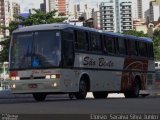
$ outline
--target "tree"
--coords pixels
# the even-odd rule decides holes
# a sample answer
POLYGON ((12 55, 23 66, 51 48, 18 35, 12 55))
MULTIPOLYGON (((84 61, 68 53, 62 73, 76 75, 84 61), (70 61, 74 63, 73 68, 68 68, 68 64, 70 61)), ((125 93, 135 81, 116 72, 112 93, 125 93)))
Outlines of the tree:
POLYGON ((46 13, 42 11, 34 9, 32 10, 36 13, 32 14, 31 14, 27 17, 29 18, 25 18, 21 16, 17 16, 17 17, 20 21, 20 22, 19 24, 23 26, 28 26, 42 24, 47 24, 59 22, 63 22, 66 18, 59 17, 55 17, 56 12, 57 12, 56 10, 46 13))
POLYGON ((1 26, 1 28, 6 29, 4 30, 8 29, 10 33, 10 36, 3 38, 5 39, 1 41, 0 44, 2 47, 3 48, 1 52, 0 50, 0 62, 8 61, 9 45, 11 39, 11 35, 14 30, 18 28, 19 25, 26 26, 36 25, 41 24, 48 24, 53 23, 62 22, 67 18, 63 18, 55 17, 55 13, 58 11, 54 11, 46 13, 45 13, 39 10, 34 9, 32 10, 36 13, 33 14, 29 14, 28 18, 26 18, 22 16, 15 16, 15 18, 19 19, 19 22, 15 21, 11 21, 11 24, 10 22, 9 27, 1 26))
MULTIPOLYGON (((1 52, 0 50, 0 62, 3 62, 8 61, 9 53, 8 55, 9 51, 9 45, 11 37, 12 36, 8 36, 4 38, 0 43, 0 44, 2 47, 3 48, 1 52)), ((20 24, 16 21, 11 21, 9 25, 9 27, 0 26, 2 27, 0 28, 7 30, 5 29, 9 30, 10 34, 11 33, 16 29, 18 28, 18 24, 20 24)))
POLYGON ((160 60, 160 30, 155 30, 153 34, 153 37, 154 49, 155 60, 160 60))
POLYGON ((143 31, 130 30, 126 31, 124 31, 123 34, 131 35, 139 37, 148 37, 148 35, 146 33, 145 35, 143 31))
POLYGON ((80 22, 84 22, 85 20, 86 19, 82 16, 81 15, 78 19, 80 22))
POLYGON ((160 16, 158 19, 158 22, 160 22, 160 16))

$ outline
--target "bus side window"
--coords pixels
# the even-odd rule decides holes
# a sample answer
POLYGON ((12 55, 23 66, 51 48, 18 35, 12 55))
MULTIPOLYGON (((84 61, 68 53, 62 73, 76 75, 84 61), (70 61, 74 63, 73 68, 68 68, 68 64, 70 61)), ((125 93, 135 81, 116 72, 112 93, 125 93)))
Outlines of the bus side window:
POLYGON ((75 32, 76 38, 75 40, 76 44, 75 49, 82 51, 88 51, 89 48, 88 45, 87 33, 86 32, 81 30, 81 31, 76 30, 75 32))
POLYGON ((155 58, 154 57, 153 48, 153 44, 152 43, 148 43, 147 45, 148 53, 148 57, 151 59, 155 58))
POLYGON ((136 45, 136 41, 134 40, 128 40, 128 48, 127 46, 128 50, 128 55, 135 56, 139 55, 138 54, 137 48, 136 45))
POLYGON ((114 38, 110 36, 105 36, 104 39, 104 45, 105 51, 106 53, 111 55, 115 54, 115 49, 114 38))
POLYGON ((118 37, 116 42, 117 50, 120 55, 126 55, 126 46, 125 39, 121 37, 118 37))
POLYGON ((90 33, 90 47, 91 51, 96 52, 102 52, 102 44, 100 34, 96 33, 90 33))
POLYGON ((65 29, 67 30, 63 30, 62 34, 63 44, 63 53, 62 51, 63 55, 63 63, 64 67, 73 67, 74 63, 74 43, 73 45, 74 39, 74 31, 70 29, 65 29))
POLYGON ((139 44, 139 55, 143 57, 147 57, 147 44, 144 42, 140 41, 139 44))

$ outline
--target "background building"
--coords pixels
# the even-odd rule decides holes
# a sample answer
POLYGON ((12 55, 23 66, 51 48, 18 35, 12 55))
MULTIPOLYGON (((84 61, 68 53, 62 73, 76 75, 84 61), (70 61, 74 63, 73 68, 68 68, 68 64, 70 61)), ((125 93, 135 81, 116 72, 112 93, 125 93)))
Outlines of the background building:
POLYGON ((157 21, 158 21, 158 20, 160 16, 160 0, 153 0, 155 1, 151 1, 150 4, 150 22, 157 21))
MULTIPOLYGON (((8 27, 10 22, 13 21, 18 20, 14 18, 14 16, 18 16, 20 13, 20 5, 16 3, 11 1, 12 0, 0 0, 0 26, 4 27, 8 27)), ((6 36, 9 36, 9 30, 5 30, 1 28, 0 29, 0 41, 4 40, 5 35, 6 36)), ((2 48, 0 45, 0 50, 1 52, 2 48)))
POLYGON ((131 30, 132 28, 132 4, 131 0, 105 0, 105 2, 102 2, 100 5, 100 11, 101 25, 101 29, 106 31, 113 32, 122 32, 127 30, 131 30))
POLYGON ((132 0, 132 13, 133 19, 142 19, 146 21, 147 21, 147 20, 149 16, 150 12, 149 8, 150 10, 150 1, 152 0, 132 0))
POLYGON ((100 12, 99 11, 95 11, 94 13, 93 11, 92 17, 93 15, 92 19, 93 17, 93 24, 94 28, 99 29, 101 29, 100 14, 100 12))
MULTIPOLYGON (((9 26, 10 18, 9 12, 10 8, 9 4, 9 0, 0 0, 0 26, 4 26, 8 27, 9 26)), ((4 30, 0 28, 0 38, 4 38, 2 37, 7 36, 9 35, 9 31, 8 30, 4 30)))
POLYGON ((68 5, 66 1, 67 0, 44 0, 44 6, 45 12, 50 12, 54 10, 57 10, 57 15, 60 15, 58 14, 63 15, 67 15, 67 5, 68 5))
POLYGON ((15 2, 11 2, 10 5, 10 15, 11 21, 17 21, 19 20, 14 17, 15 16, 19 16, 20 14, 20 5, 19 4, 15 2))

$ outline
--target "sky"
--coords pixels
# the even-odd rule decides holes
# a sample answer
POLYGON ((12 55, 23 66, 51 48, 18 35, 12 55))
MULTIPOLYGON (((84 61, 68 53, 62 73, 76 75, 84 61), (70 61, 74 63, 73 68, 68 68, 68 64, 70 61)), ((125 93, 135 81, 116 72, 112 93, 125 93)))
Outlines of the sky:
MULTIPOLYGON (((32 8, 36 8, 36 9, 40 7, 40 3, 43 3, 43 0, 9 0, 12 1, 19 3, 21 8, 21 13, 28 13, 28 10, 32 8)), ((87 2, 89 4, 96 4, 94 3, 99 2, 103 0, 70 0, 68 1, 76 3, 83 2, 87 2)))
POLYGON ((43 3, 43 0, 12 0, 10 1, 16 2, 20 4, 21 12, 22 13, 28 13, 29 9, 34 8, 39 8, 40 7, 40 3, 43 3))

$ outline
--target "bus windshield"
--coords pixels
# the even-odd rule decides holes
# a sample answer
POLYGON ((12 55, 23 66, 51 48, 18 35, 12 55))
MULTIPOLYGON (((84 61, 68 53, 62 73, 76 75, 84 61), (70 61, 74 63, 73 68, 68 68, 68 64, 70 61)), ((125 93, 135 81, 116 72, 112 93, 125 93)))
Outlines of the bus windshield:
POLYGON ((12 38, 10 56, 10 69, 18 69, 39 68, 58 67, 61 59, 61 50, 60 35, 60 31, 38 31, 36 32, 18 33, 14 33, 12 38))

